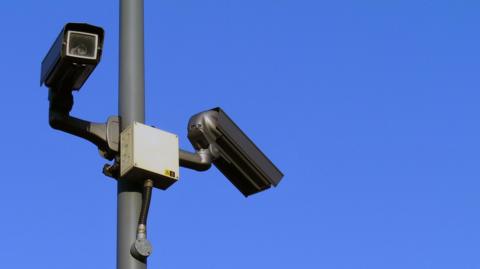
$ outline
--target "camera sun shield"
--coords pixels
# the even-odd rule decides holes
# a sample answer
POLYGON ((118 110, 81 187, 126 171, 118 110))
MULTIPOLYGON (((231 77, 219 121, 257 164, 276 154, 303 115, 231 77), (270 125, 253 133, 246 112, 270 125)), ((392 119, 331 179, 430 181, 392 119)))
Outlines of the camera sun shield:
POLYGON ((102 28, 88 24, 78 23, 67 23, 60 33, 42 62, 41 73, 41 84, 45 84, 48 87, 66 91, 79 90, 83 85, 98 64, 101 58, 104 36, 104 32, 102 28))
POLYGON ((241 193, 247 196, 263 191, 273 186, 277 186, 284 175, 233 121, 220 107, 197 114, 189 120, 188 137, 193 146, 198 150, 209 148, 214 156, 213 163, 231 182, 241 193))

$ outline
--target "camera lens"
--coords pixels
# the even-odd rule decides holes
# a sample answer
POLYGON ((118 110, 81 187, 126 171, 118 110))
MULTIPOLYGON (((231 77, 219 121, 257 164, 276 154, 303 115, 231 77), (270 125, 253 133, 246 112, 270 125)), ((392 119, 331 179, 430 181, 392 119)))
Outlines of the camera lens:
POLYGON ((90 34, 78 32, 74 32, 70 31, 68 37, 67 54, 70 56, 83 58, 96 59, 97 45, 97 40, 98 36, 90 34))

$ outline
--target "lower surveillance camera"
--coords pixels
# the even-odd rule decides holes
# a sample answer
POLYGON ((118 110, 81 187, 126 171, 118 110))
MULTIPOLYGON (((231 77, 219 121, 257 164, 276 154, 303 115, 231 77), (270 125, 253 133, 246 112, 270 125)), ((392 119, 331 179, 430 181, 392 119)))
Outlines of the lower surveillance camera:
POLYGON ((209 149, 213 157, 213 163, 237 188, 240 192, 246 196, 254 194, 274 186, 278 185, 283 176, 282 172, 270 161, 250 139, 227 115, 221 108, 216 108, 194 115, 190 120, 188 126, 188 138, 196 150, 209 149))
POLYGON ((64 27, 50 49, 42 62, 41 71, 41 84, 45 84, 48 87, 57 90, 66 91, 79 90, 83 85, 95 68, 99 62, 101 57, 104 37, 104 30, 99 27, 87 24, 79 23, 67 23, 64 27))

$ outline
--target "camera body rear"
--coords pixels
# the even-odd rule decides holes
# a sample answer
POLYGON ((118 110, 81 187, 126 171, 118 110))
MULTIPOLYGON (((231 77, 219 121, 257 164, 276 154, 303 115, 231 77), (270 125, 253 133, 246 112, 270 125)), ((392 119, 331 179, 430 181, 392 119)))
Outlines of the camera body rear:
POLYGON ((195 115, 190 119, 188 127, 188 138, 196 150, 209 149, 213 157, 213 163, 231 182, 243 195, 248 196, 260 192, 273 186, 277 186, 282 178, 283 174, 233 121, 221 108, 215 108, 195 115))

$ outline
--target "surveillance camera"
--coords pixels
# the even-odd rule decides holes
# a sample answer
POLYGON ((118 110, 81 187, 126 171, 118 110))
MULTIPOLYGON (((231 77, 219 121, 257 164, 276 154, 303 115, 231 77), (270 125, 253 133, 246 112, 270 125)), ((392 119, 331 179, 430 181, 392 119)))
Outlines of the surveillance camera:
POLYGON ((277 185, 283 177, 282 173, 258 148, 232 120, 227 115, 221 108, 216 108, 195 115, 190 119, 188 127, 188 138, 196 150, 202 150, 209 149, 213 157, 213 163, 233 184, 240 192, 246 196, 251 195, 277 185))
POLYGON ((41 84, 45 84, 48 87, 64 91, 79 90, 93 71, 99 62, 101 57, 104 37, 104 32, 102 28, 87 24, 79 23, 67 23, 64 27, 42 62, 41 73, 41 84))

